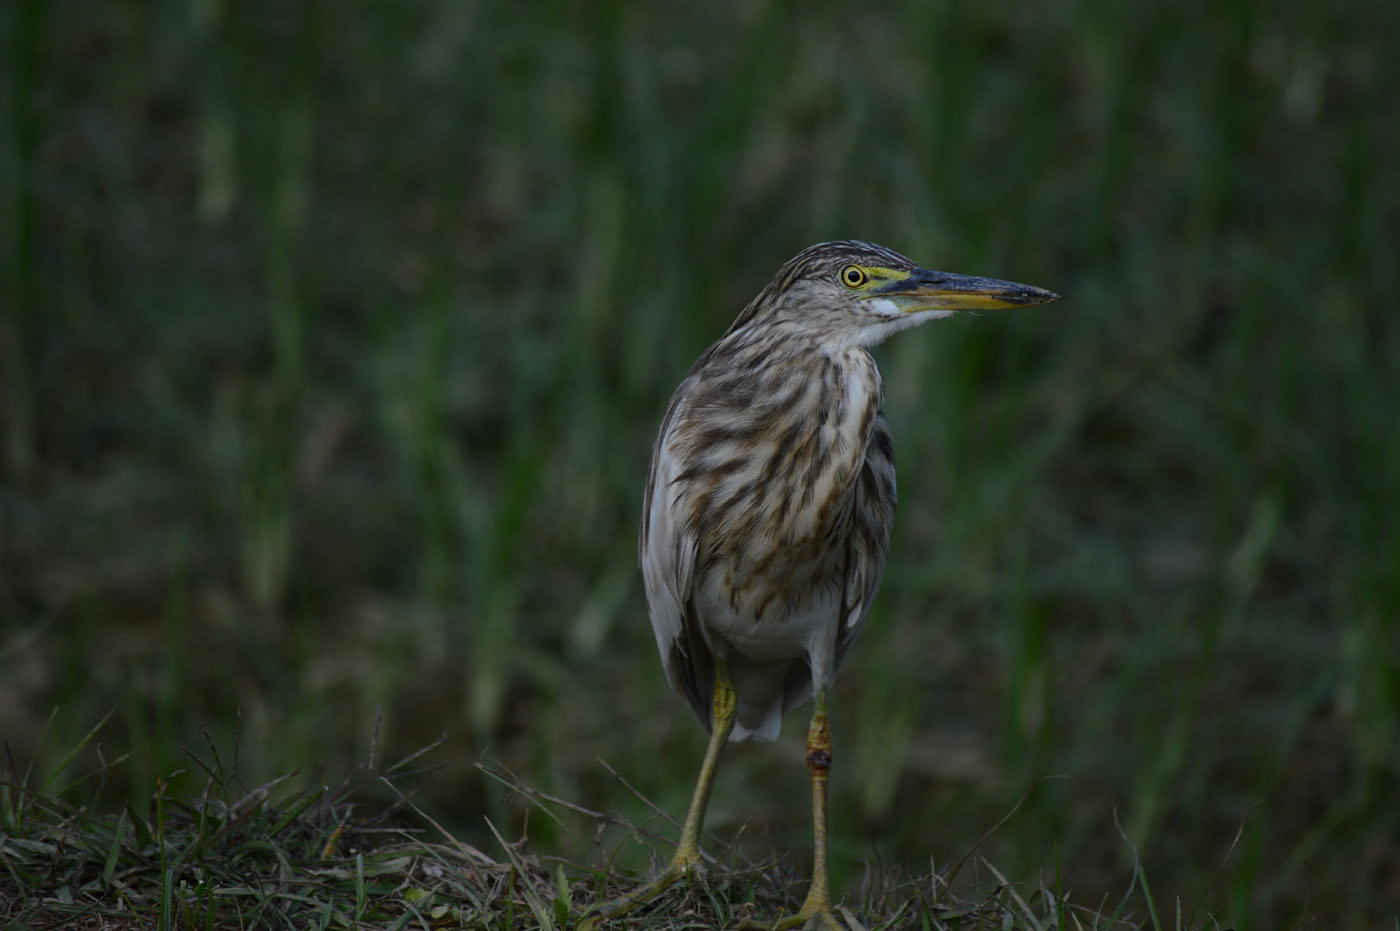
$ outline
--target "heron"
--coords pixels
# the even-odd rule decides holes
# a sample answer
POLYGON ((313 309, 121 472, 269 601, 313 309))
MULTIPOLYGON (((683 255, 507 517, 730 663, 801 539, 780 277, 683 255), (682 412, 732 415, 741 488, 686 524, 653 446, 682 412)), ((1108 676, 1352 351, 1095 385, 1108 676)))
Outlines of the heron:
POLYGON ((1059 298, 1051 291, 1014 282, 928 270, 882 245, 849 240, 814 244, 785 263, 725 332, 693 365, 668 404, 655 443, 643 500, 639 552, 651 624, 669 685, 685 699, 710 736, 676 851, 665 871, 645 888, 604 911, 624 915, 684 877, 701 871, 700 834, 721 752, 727 742, 775 739, 786 711, 812 701, 805 756, 812 794, 813 864, 809 891, 801 907, 775 927, 839 928, 830 897, 827 854, 828 779, 832 761, 828 691, 866 622, 884 569, 897 502, 892 434, 882 412, 882 378, 868 350, 895 333, 956 313, 1043 304, 1059 298))

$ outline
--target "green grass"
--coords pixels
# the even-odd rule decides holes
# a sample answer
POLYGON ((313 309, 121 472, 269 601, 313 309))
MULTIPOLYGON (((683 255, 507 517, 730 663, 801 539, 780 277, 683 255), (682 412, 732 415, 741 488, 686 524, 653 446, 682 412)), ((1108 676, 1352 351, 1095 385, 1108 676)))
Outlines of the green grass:
MULTIPOLYGON (((431 764, 440 742, 389 766, 377 765, 374 752, 334 788, 291 773, 252 788, 242 783, 237 765, 210 740, 200 752, 186 751, 187 760, 204 785, 199 792, 176 799, 163 778, 143 805, 129 804, 116 814, 99 814, 109 763, 59 789, 29 784, 29 774, 8 773, 0 785, 0 915, 9 929, 76 927, 181 929, 268 928, 371 928, 580 929, 623 925, 652 928, 761 927, 796 909, 804 889, 783 861, 745 862, 733 847, 724 848, 704 876, 674 887, 636 917, 603 924, 593 911, 596 904, 637 886, 637 880, 614 869, 620 848, 657 841, 653 831, 540 792, 506 771, 483 767, 483 774, 510 791, 520 804, 511 817, 522 825, 522 835, 510 841, 491 823, 492 854, 460 840, 415 804, 416 784, 431 764), (563 817, 592 822, 591 839, 574 839, 579 861, 539 855, 526 836, 533 816, 563 824, 563 817)), ((907 876, 891 868, 867 868, 859 902, 839 909, 852 928, 997 928, 1010 930, 1058 927, 1118 929, 1159 926, 1145 880, 1138 874, 1113 913, 1072 902, 1056 875, 1053 884, 1012 883, 986 860, 974 860, 974 847, 956 865, 924 876, 907 876), (971 882, 958 875, 970 862, 971 882)))
MULTIPOLYGON (((684 811, 703 739, 659 670, 635 567, 635 529, 650 444, 667 398, 691 362, 788 256, 815 240, 851 235, 888 244, 933 267, 1029 281, 1067 296, 1051 308, 939 322, 878 350, 899 463, 900 511, 882 595, 833 696, 833 887, 855 909, 866 862, 920 876, 951 862, 1036 787, 979 854, 1024 889, 1057 872, 1076 902, 1117 902, 1141 864, 1163 923, 1250 928, 1387 926, 1400 911, 1400 520, 1400 327, 1397 323, 1400 114, 1394 3, 893 4, 876 11, 829 4, 318 4, 20 2, 0 6, 0 434, 0 736, 42 787, 75 745, 80 767, 105 772, 107 808, 146 807, 158 784, 176 811, 206 790, 181 747, 238 744, 252 785, 289 771, 354 770, 382 709, 387 759, 448 735, 438 771, 422 775, 414 801, 456 836, 502 860, 485 818, 512 838, 515 793, 473 766, 492 758, 540 791, 638 825, 653 815, 598 765, 600 756, 667 812, 684 811), (100 751, 81 738, 113 706, 100 751)), ((735 746, 720 769, 709 828, 747 864, 790 850, 801 874, 809 830, 799 712, 778 744, 735 746)), ((532 819, 531 856, 562 856, 584 824, 532 819)), ((623 844, 616 868, 640 876, 652 851, 623 844)))

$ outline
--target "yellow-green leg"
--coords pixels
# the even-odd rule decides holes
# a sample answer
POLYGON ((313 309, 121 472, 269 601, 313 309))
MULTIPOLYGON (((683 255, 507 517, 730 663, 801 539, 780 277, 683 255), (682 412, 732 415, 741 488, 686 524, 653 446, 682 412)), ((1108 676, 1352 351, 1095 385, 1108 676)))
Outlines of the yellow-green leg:
POLYGON ((814 710, 807 739, 806 759, 812 787, 814 849, 812 881, 804 903, 796 914, 782 918, 774 925, 774 929, 809 928, 846 930, 833 914, 829 890, 827 857, 828 776, 832 760, 826 689, 817 689, 814 698, 814 710))
POLYGON ((597 912, 605 917, 620 917, 653 900, 682 877, 698 873, 703 867, 699 846, 699 838, 719 758, 733 728, 736 710, 736 698, 726 659, 717 658, 710 738, 675 854, 667 868, 656 880, 629 896, 603 904, 597 912))

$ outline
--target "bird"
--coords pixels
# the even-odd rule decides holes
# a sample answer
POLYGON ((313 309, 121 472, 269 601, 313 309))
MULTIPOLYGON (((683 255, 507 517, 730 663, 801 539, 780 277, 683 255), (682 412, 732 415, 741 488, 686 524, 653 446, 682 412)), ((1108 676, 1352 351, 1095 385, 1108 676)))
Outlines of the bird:
POLYGON ((774 926, 837 928, 827 877, 827 785, 833 758, 827 693, 867 621, 883 572, 897 505, 892 434, 882 410, 882 381, 869 349, 896 333, 955 313, 1044 304, 1060 298, 1052 291, 1008 281, 928 270, 888 247, 847 239, 811 245, 786 262, 719 339, 696 360, 668 403, 654 447, 642 505, 639 556, 651 624, 669 685, 687 702, 710 737, 673 860, 655 882, 611 907, 609 915, 623 914, 655 898, 678 879, 701 873, 700 833, 721 751, 728 742, 776 739, 785 712, 812 700, 805 754, 813 805, 813 870, 808 894, 797 912, 774 926))

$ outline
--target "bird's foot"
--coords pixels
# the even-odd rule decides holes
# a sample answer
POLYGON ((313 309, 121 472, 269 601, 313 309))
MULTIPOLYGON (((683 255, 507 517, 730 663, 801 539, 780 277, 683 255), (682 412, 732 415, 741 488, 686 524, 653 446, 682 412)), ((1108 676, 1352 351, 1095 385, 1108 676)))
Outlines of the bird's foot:
POLYGON ((668 889, 683 878, 694 879, 704 874, 703 863, 698 852, 686 853, 678 851, 668 867, 654 880, 631 894, 599 904, 579 928, 590 929, 600 927, 601 923, 609 919, 622 917, 655 901, 668 889))
POLYGON ((849 926, 842 923, 833 911, 828 908, 821 911, 815 911, 811 914, 798 913, 779 918, 773 925, 773 931, 787 931, 791 928, 802 928, 802 931, 851 931, 849 926))
POLYGON ((825 884, 811 890, 798 912, 792 915, 781 917, 771 925, 772 931, 788 931, 801 928, 805 931, 849 931, 849 927, 838 919, 833 911, 828 894, 824 894, 825 884))

